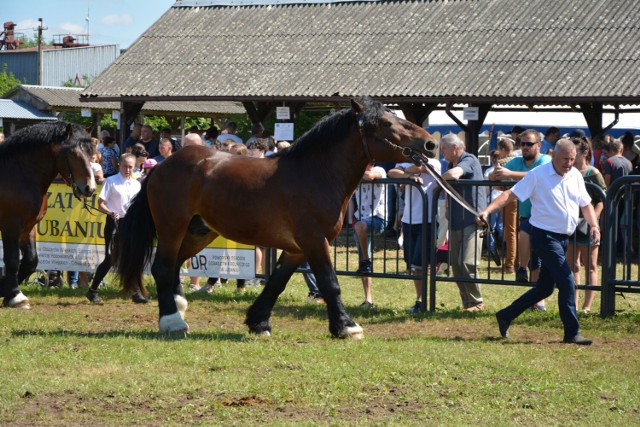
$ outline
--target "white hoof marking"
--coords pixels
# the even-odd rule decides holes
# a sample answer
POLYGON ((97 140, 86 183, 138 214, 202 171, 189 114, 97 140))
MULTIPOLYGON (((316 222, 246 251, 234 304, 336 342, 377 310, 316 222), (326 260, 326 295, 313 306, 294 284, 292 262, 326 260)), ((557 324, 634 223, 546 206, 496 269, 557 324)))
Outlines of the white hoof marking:
POLYGON ((21 292, 20 291, 17 295, 8 301, 8 307, 30 308, 30 306, 28 303, 28 298, 21 292))
POLYGON ((188 303, 186 299, 180 295, 174 295, 174 297, 178 311, 183 320, 184 320, 187 308, 188 308, 188 303))
POLYGON ((170 315, 166 315, 161 317, 159 321, 159 329, 161 333, 184 332, 188 332, 189 328, 188 324, 184 320, 181 315, 179 311, 170 315))
POLYGON ((348 326, 344 328, 340 335, 340 338, 350 338, 354 339, 359 340, 364 338, 363 329, 361 326, 356 323, 354 326, 348 326))

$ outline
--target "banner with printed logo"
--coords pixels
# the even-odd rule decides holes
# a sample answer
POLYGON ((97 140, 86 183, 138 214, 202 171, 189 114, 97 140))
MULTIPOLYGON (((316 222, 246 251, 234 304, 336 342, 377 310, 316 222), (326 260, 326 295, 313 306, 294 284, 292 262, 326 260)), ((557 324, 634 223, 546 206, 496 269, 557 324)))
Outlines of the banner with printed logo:
MULTIPOLYGON (((100 186, 94 195, 86 200, 86 209, 83 202, 74 197, 70 187, 61 183, 54 183, 49 187, 47 213, 37 226, 38 269, 46 270, 79 271, 93 272, 104 257, 104 238, 103 231, 105 216, 97 210, 100 186)), ((241 244, 219 237, 212 242, 201 252, 189 260, 188 275, 207 277, 242 278, 253 278, 255 274, 255 247, 241 244)), ((4 266, 2 246, 0 244, 0 266, 4 266)), ((149 265, 146 270, 149 274, 149 265)))

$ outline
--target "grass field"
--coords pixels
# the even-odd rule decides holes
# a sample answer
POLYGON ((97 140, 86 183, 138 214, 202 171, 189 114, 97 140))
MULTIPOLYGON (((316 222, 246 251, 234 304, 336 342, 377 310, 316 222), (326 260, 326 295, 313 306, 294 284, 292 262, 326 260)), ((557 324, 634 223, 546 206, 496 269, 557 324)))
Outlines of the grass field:
POLYGON ((157 303, 136 306, 110 286, 102 290, 105 306, 92 306, 83 298, 84 290, 25 288, 34 309, 28 311, 0 308, 0 358, 5 375, 0 385, 0 424, 13 426, 234 425, 423 425, 427 422, 440 425, 638 425, 640 418, 640 295, 629 295, 618 299, 619 315, 604 320, 596 314, 580 317, 583 334, 595 340, 589 348, 561 344, 562 330, 554 299, 548 300, 548 313, 527 312, 511 326, 511 340, 499 339, 494 313, 524 291, 520 288, 484 286, 486 311, 475 314, 460 313, 456 285, 439 285, 437 312, 410 316, 404 310, 413 304, 413 283, 400 280, 373 280, 376 309, 361 312, 362 291, 359 279, 341 277, 343 298, 350 314, 366 329, 364 341, 337 340, 329 336, 325 307, 306 303, 306 287, 297 273, 277 304, 272 317, 273 334, 270 338, 250 336, 243 324, 244 313, 261 288, 250 288, 240 296, 233 293, 233 282, 212 295, 188 294, 190 306, 186 316, 192 330, 187 340, 169 340, 157 334, 157 303))

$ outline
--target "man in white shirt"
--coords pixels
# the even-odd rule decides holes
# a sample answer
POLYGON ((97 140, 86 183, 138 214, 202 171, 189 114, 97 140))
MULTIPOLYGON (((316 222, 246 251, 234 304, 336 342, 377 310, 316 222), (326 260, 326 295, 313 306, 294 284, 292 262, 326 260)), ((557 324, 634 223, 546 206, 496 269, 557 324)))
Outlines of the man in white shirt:
POLYGON ((354 192, 358 207, 354 214, 354 230, 359 256, 359 266, 357 273, 361 275, 366 300, 361 304, 360 308, 374 308, 371 289, 373 280, 370 276, 373 271, 371 241, 369 237, 369 233, 382 233, 387 226, 387 209, 386 184, 373 182, 378 179, 383 179, 387 177, 386 171, 382 167, 368 164, 362 179, 363 181, 354 192))
POLYGON ((500 333, 503 338, 509 338, 508 329, 512 321, 535 303, 551 295, 555 287, 559 289, 558 302, 560 314, 564 327, 564 335, 563 342, 589 346, 593 341, 581 335, 575 305, 575 284, 572 271, 566 260, 568 238, 575 230, 578 220, 580 209, 591 228, 590 237, 593 244, 599 244, 601 231, 581 174, 573 165, 576 155, 575 145, 570 140, 561 139, 556 144, 551 163, 539 166, 531 171, 511 189, 504 192, 484 210, 480 212, 477 220, 479 224, 487 220, 489 214, 517 198, 522 201, 530 198, 532 206, 530 222, 531 226, 531 245, 537 252, 542 261, 539 277, 534 287, 526 292, 509 306, 496 313, 500 333))
MULTIPOLYGON (((426 166, 417 166, 411 163, 397 164, 394 169, 389 170, 388 174, 389 178, 406 178, 419 184, 423 191, 427 196, 427 223, 423 225, 423 216, 425 212, 423 204, 423 194, 413 185, 405 185, 404 207, 402 219, 402 228, 404 260, 408 269, 412 270, 414 275, 421 276, 423 269, 427 267, 422 265, 422 245, 423 233, 428 245, 431 240, 431 223, 433 210, 437 208, 437 201, 432 198, 438 185, 435 180, 426 170, 426 166)), ((422 311, 422 297, 424 282, 417 278, 414 282, 416 297, 415 304, 407 310, 411 313, 417 313, 422 311)), ((439 175, 441 169, 441 162, 431 157, 428 162, 439 175)), ((426 257, 427 264, 431 263, 429 250, 427 250, 426 257)))
MULTIPOLYGON (((102 300, 98 294, 98 288, 111 267, 112 263, 110 248, 113 234, 117 227, 117 223, 125 214, 132 200, 142 188, 140 182, 134 178, 133 173, 136 159, 134 154, 126 153, 121 156, 119 173, 108 178, 103 183, 98 202, 98 209, 107 215, 104 228, 105 250, 105 258, 96 268, 90 289, 85 293, 88 300, 95 304, 102 304, 102 300)), ((132 297, 133 303, 147 303, 148 301, 139 290, 132 297)))

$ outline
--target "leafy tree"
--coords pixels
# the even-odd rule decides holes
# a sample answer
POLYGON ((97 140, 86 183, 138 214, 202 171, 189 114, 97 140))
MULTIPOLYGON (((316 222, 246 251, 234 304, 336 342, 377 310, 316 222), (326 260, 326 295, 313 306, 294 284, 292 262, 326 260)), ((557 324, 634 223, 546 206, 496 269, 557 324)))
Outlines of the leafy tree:
MULTIPOLYGON (((22 36, 17 39, 20 41, 19 49, 28 48, 33 48, 38 46, 37 37, 35 36, 31 38, 25 35, 22 36)), ((47 42, 43 40, 43 44, 48 46, 52 46, 54 42, 53 38, 49 42, 47 42)))
POLYGON ((4 94, 18 86, 23 83, 15 77, 11 72, 7 73, 7 64, 5 63, 2 68, 2 72, 0 72, 0 94, 4 94))

